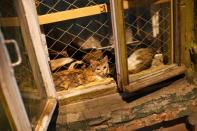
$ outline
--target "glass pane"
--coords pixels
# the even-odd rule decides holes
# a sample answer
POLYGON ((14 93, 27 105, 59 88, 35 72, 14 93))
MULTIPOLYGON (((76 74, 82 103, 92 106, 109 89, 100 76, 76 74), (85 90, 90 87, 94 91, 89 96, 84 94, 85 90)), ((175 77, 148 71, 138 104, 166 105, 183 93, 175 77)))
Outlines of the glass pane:
POLYGON ((156 3, 154 4, 150 2, 145 1, 143 2, 139 2, 136 6, 132 4, 128 4, 133 6, 128 8, 130 9, 125 10, 125 31, 127 48, 128 64, 128 70, 130 74, 134 74, 139 73, 148 69, 155 69, 159 67, 163 67, 167 64, 171 64, 171 59, 172 57, 170 48, 172 47, 171 36, 170 32, 171 28, 170 2, 161 3, 157 4, 156 3))
MULTIPOLYGON (((115 77, 115 62, 113 45, 112 40, 111 16, 110 13, 103 13, 96 15, 91 15, 86 17, 82 17, 70 20, 67 20, 50 24, 43 25, 43 30, 46 36, 47 43, 49 55, 50 57, 53 76, 57 91, 70 90, 70 89, 88 85, 89 83, 97 81, 96 77, 101 78, 99 82, 111 79, 111 77, 115 77), (71 65, 75 63, 74 70, 69 71, 71 65), (95 64, 98 68, 93 68, 95 64)), ((59 0, 55 2, 38 0, 36 2, 37 7, 37 11, 39 15, 47 14, 55 12, 68 10, 73 9, 79 9, 93 5, 104 4, 109 3, 109 0, 84 0, 83 1, 79 0, 71 1, 59 0)))
POLYGON ((8 117, 7 117, 4 109, 2 105, 2 103, 0 100, 0 130, 3 131, 11 131, 11 127, 9 121, 8 122, 8 117))
MULTIPOLYGON (((33 126, 35 125, 43 109, 46 102, 46 93, 44 90, 44 84, 42 87, 38 86, 39 81, 35 81, 35 74, 34 74, 29 60, 30 56, 28 54, 27 49, 24 42, 20 26, 15 27, 13 26, 6 26, 7 22, 2 22, 0 27, 4 35, 5 39, 12 39, 16 40, 20 49, 22 57, 22 64, 16 67, 14 67, 15 76, 25 105, 27 113, 31 122, 33 126)), ((9 17, 18 17, 17 10, 16 11, 17 8, 14 0, 1 0, 0 3, 0 17, 2 20, 9 17)), ((8 49, 11 59, 12 62, 16 61, 16 53, 14 49, 11 45, 7 45, 8 49)), ((13 22, 14 21, 8 20, 9 22, 13 22)))

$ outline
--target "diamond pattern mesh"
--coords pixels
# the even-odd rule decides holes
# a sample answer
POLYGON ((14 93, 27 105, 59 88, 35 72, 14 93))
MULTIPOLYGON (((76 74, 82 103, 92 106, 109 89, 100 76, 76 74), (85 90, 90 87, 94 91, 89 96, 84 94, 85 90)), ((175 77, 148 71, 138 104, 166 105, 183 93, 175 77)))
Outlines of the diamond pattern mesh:
MULTIPOLYGON (((134 42, 129 42, 128 49, 128 56, 136 50, 136 49, 144 47, 147 48, 151 48, 156 53, 160 53, 162 54, 164 58, 168 58, 168 46, 170 42, 170 14, 170 4, 168 3, 169 4, 154 5, 146 7, 143 7, 132 9, 125 11, 125 20, 126 34, 128 34, 128 30, 132 30, 132 41, 134 42)), ((167 63, 167 59, 165 63, 167 63)), ((127 41, 129 41, 128 38, 127 41)))
MULTIPOLYGON (((95 49, 102 49, 103 53, 111 56, 109 62, 112 67, 115 68, 114 63, 115 63, 114 56, 112 32, 110 13, 104 13, 97 15, 91 16, 70 20, 44 25, 43 29, 46 36, 46 38, 51 61, 52 60, 63 57, 69 57, 76 60, 84 60, 84 55, 95 51, 95 49), (97 44, 90 45, 95 42, 97 44)), ((128 56, 133 53, 136 49, 144 47, 152 48, 155 53, 162 54, 165 59, 166 57, 166 64, 168 61, 168 46, 170 42, 170 3, 164 3, 166 4, 153 5, 125 10, 125 26, 126 38, 128 51, 128 56)), ((41 15, 61 11, 80 8, 98 4, 109 3, 109 1, 103 0, 59 0, 55 1, 41 0, 37 0, 36 2, 38 14, 41 15)))

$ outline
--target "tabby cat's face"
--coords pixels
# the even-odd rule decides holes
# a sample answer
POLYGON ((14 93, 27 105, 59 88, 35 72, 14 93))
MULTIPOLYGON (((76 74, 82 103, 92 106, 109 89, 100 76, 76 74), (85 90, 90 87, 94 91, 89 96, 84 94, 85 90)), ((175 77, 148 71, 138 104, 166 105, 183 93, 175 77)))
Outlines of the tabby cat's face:
POLYGON ((93 72, 97 75, 104 77, 108 75, 109 73, 109 71, 108 58, 106 55, 102 60, 98 61, 91 60, 90 63, 90 67, 93 72))

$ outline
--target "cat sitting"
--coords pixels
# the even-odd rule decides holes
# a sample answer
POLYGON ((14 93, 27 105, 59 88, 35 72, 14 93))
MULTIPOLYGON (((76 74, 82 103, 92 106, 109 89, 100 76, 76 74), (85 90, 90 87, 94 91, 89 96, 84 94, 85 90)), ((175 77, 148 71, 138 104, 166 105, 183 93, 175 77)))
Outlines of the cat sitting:
POLYGON ((58 88, 62 88, 62 87, 66 89, 66 90, 70 88, 76 87, 82 85, 87 84, 94 81, 104 79, 109 73, 108 57, 106 55, 104 58, 99 61, 93 60, 90 61, 90 65, 88 67, 80 68, 82 69, 69 68, 69 70, 66 70, 54 73, 53 78, 54 78, 55 86, 58 88))
POLYGON ((152 63, 154 57, 154 53, 153 49, 149 48, 141 48, 139 49, 138 49, 131 54, 128 58, 127 60, 128 62, 128 71, 130 74, 134 74, 142 71, 143 70, 147 69, 151 67, 151 63, 152 63))

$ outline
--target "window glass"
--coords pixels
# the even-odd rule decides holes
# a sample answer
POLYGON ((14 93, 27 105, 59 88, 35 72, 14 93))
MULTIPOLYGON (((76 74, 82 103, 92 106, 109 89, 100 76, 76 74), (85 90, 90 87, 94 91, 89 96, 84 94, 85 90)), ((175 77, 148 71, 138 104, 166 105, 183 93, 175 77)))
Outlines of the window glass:
POLYGON ((9 123, 8 118, 6 115, 5 111, 2 105, 2 103, 0 100, 0 130, 3 131, 11 131, 11 127, 9 123))
MULTIPOLYGON (((21 28, 19 25, 14 27, 15 26, 6 26, 9 22, 13 22, 12 20, 8 20, 8 22, 2 21, 0 25, 0 27, 4 36, 5 40, 14 39, 18 44, 22 57, 22 64, 18 66, 14 67, 14 71, 18 86, 22 96, 28 116, 33 127, 36 123, 43 109, 46 102, 46 93, 44 89, 44 85, 40 87, 39 81, 36 81, 35 78, 37 77, 35 73, 34 74, 32 69, 36 68, 37 67, 32 67, 32 64, 30 60, 31 57, 28 53, 29 48, 26 47, 30 47, 26 45, 24 42, 22 34, 21 28)), ((0 3, 0 19, 3 20, 10 17, 18 17, 16 4, 14 0, 1 0, 0 3)), ((12 46, 12 44, 7 44, 8 51, 12 62, 16 61, 16 54, 15 50, 12 46)), ((27 44, 32 44, 30 43, 29 43, 27 44)))
POLYGON ((171 9, 170 2, 160 3, 157 2, 153 3, 145 1, 134 5, 129 0, 129 8, 125 10, 125 32, 127 48, 127 52, 128 70, 129 74, 134 74, 142 72, 147 70, 148 69, 153 69, 161 67, 165 67, 165 65, 172 64, 172 53, 171 46, 172 48, 171 35, 171 9))

